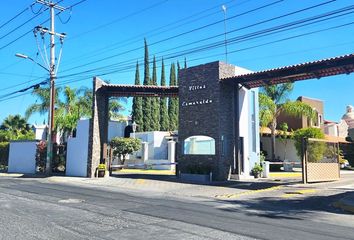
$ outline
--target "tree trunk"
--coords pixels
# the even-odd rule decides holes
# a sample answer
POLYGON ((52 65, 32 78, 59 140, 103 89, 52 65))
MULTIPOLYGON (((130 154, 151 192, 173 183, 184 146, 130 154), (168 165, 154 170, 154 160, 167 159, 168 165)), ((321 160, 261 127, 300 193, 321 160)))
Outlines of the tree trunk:
POLYGON ((275 134, 276 126, 277 124, 276 119, 274 119, 271 124, 270 129, 271 127, 271 160, 274 161, 275 161, 276 157, 275 159, 275 134))

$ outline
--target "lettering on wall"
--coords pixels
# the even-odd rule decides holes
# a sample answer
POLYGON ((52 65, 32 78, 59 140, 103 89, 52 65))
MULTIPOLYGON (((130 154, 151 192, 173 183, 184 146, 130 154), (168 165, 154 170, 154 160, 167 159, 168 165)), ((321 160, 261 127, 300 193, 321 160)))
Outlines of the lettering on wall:
MULTIPOLYGON (((188 101, 183 101, 181 104, 182 107, 192 106, 196 105, 200 105, 209 104, 213 102, 213 100, 208 98, 204 99, 195 99, 188 101)), ((204 84, 202 85, 198 85, 188 86, 188 90, 191 91, 201 91, 206 89, 208 87, 204 84)), ((193 96, 195 95, 190 95, 193 96)))

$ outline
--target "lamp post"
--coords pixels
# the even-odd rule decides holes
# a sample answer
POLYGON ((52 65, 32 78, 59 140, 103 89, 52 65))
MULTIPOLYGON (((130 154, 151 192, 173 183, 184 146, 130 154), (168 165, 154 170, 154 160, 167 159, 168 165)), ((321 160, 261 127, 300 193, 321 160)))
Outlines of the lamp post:
POLYGON ((135 121, 132 123, 133 137, 134 139, 135 137, 135 133, 137 126, 136 122, 135 121))
POLYGON ((52 138, 53 134, 54 116, 54 105, 55 99, 53 82, 55 77, 54 68, 55 67, 48 68, 37 62, 32 58, 24 54, 18 53, 16 53, 15 56, 20 58, 27 59, 28 59, 39 66, 43 68, 49 73, 50 77, 50 97, 48 115, 48 124, 47 145, 47 149, 46 170, 46 174, 50 174, 51 170, 52 150, 52 138))
POLYGON ((18 53, 16 53, 15 56, 20 58, 27 59, 28 59, 33 62, 39 66, 43 68, 47 71, 49 72, 49 69, 41 64, 37 62, 32 58, 24 54, 18 53))

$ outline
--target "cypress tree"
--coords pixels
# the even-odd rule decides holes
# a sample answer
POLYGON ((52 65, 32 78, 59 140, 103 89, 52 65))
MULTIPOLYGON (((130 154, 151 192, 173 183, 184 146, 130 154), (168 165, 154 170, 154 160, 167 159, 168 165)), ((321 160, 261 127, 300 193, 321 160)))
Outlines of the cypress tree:
MULTIPOLYGON (((140 97, 135 97, 133 98, 132 111, 132 120, 138 125, 137 127, 138 131, 143 131, 144 128, 143 123, 143 119, 142 102, 142 98, 140 97)), ((138 61, 136 65, 135 81, 135 85, 140 85, 140 81, 139 66, 138 61)))
MULTIPOLYGON (((143 97, 142 100, 143 123, 143 131, 149 131, 153 130, 151 128, 151 99, 148 97, 143 97)), ((144 80, 143 85, 150 85, 150 81, 149 64, 149 60, 148 47, 146 39, 144 39, 144 47, 145 51, 144 60, 144 80)))
MULTIPOLYGON (((168 111, 169 119, 169 130, 172 131, 177 130, 178 128, 178 99, 176 98, 170 98, 169 101, 168 111)), ((170 86, 175 86, 177 85, 176 78, 176 72, 175 65, 176 64, 172 63, 170 71, 170 86)))
MULTIPOLYGON (((150 99, 152 104, 151 103, 152 110, 151 108, 152 116, 152 124, 153 130, 158 131, 160 130, 160 108, 159 99, 158 97, 154 97, 150 99)), ((152 85, 158 86, 157 85, 157 74, 156 59, 154 55, 153 62, 153 66, 152 81, 152 85)))
POLYGON ((187 68, 187 61, 185 57, 184 60, 184 68, 187 68))
POLYGON ((180 67, 179 61, 177 61, 177 70, 176 83, 175 85, 177 86, 178 84, 179 78, 178 80, 179 76, 179 73, 181 68, 180 67))
MULTIPOLYGON (((167 98, 163 97, 161 97, 160 100, 160 130, 163 131, 167 131, 169 130, 169 126, 167 104, 167 98)), ((161 80, 161 86, 166 86, 165 71, 164 61, 162 58, 161 80)))

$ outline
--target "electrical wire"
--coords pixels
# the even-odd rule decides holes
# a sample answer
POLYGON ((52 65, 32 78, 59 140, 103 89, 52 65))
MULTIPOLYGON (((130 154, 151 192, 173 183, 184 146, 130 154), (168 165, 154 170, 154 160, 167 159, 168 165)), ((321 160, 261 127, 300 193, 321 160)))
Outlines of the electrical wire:
MULTIPOLYGON (((217 24, 224 21, 225 20, 220 20, 215 22, 201 26, 202 27, 195 28, 191 30, 183 32, 173 36, 168 37, 152 43, 148 45, 150 46, 155 45, 173 39, 198 31, 217 24)), ((89 65, 99 62, 114 58, 118 56, 119 56, 139 50, 143 49, 143 47, 139 47, 125 51, 122 53, 111 55, 107 57, 97 60, 84 64, 64 70, 63 72, 69 71, 75 69, 89 65)), ((281 3, 285 0, 278 0, 271 3, 263 5, 259 7, 237 14, 226 19, 227 20, 234 19, 234 18, 249 14, 250 13, 281 3)))
MULTIPOLYGON (((230 45, 259 37, 268 36, 268 35, 278 33, 282 31, 285 31, 312 24, 338 17, 339 17, 345 14, 350 14, 354 12, 345 13, 341 15, 335 16, 331 18, 313 21, 319 19, 353 9, 354 5, 349 7, 348 7, 318 15, 312 17, 299 20, 284 24, 274 27, 235 37, 228 40, 230 45), (303 25, 298 24, 305 23, 310 21, 310 23, 303 25), (300 25, 298 27, 295 25, 300 25)), ((225 41, 221 41, 214 43, 200 46, 200 47, 189 49, 182 51, 178 52, 177 56, 181 56, 185 54, 189 54, 203 51, 218 47, 223 45, 225 41)), ((111 64, 107 66, 101 67, 96 68, 72 74, 64 75, 65 76, 69 76, 78 75, 83 73, 87 73, 103 69, 108 67, 112 67, 117 66, 123 63, 118 63, 120 64, 111 64)), ((204 40, 198 40, 188 44, 184 44, 170 49, 158 52, 157 54, 194 44, 204 40)), ((172 58, 176 57, 175 53, 171 53, 173 54, 164 55, 164 59, 172 58)), ((127 60, 123 62, 124 63, 135 63, 135 59, 133 60, 127 60)))
POLYGON ((30 22, 34 19, 38 17, 50 8, 45 8, 45 9, 41 11, 41 12, 34 16, 29 19, 23 23, 15 27, 7 33, 1 36, 0 39, 1 40, 6 37, 10 35, 18 30, 22 27, 26 25, 26 24, 30 22))
MULTIPOLYGON (((304 36, 309 34, 313 34, 319 32, 328 30, 350 25, 354 23, 347 23, 349 24, 341 25, 337 26, 312 32, 311 33, 303 34, 289 38, 282 39, 266 43, 256 46, 254 46, 242 49, 239 49, 235 51, 232 51, 232 53, 240 51, 245 51, 243 50, 251 49, 256 47, 263 46, 270 44, 280 42, 278 41, 283 41, 287 40, 301 36, 304 36)), ((107 72, 100 75, 106 75, 120 71, 127 70, 129 70, 129 68, 125 67, 126 68, 116 69, 112 72, 107 72)), ((61 78, 66 78, 71 76, 64 76, 61 78)), ((171 57, 177 57, 175 56, 177 55, 173 56, 171 57)), ((135 67, 135 63, 134 66, 132 67, 135 67)), ((189 52, 192 53, 194 52, 189 52)), ((279 30, 279 27, 278 28, 279 30)))
MULTIPOLYGON (((112 44, 108 45, 87 53, 66 60, 66 65, 71 62, 77 59, 81 59, 85 56, 92 56, 96 57, 110 51, 117 49, 116 45, 120 47, 119 48, 127 46, 137 42, 141 41, 141 37, 151 37, 156 36, 169 31, 174 30, 180 27, 184 26, 215 14, 219 13, 219 10, 212 12, 214 13, 209 13, 198 18, 199 15, 209 12, 209 11, 220 7, 220 4, 219 4, 212 7, 193 14, 186 17, 178 20, 156 28, 121 41, 116 42, 112 44), (165 30, 159 31, 167 27, 169 28, 165 30), (185 22, 183 22, 190 19, 192 20, 185 22), (124 43, 128 43, 125 46, 124 43), (176 26, 176 24, 180 24, 176 26)), ((236 4, 238 6, 253 0, 246 0, 236 4)), ((231 0, 222 4, 226 5, 237 0, 231 0)), ((228 6, 229 9, 236 6, 236 5, 228 6)))
MULTIPOLYGON (((0 24, 0 29, 4 27, 5 26, 10 23, 17 18, 30 9, 28 8, 30 7, 28 7, 24 9, 17 14, 13 17, 11 18, 1 25, 0 24)), ((30 5, 31 8, 33 4, 34 6, 34 3, 30 5)))
MULTIPOLYGON (((19 36, 15 39, 0 47, 0 50, 2 50, 7 47, 11 45, 17 41, 21 39, 33 31, 33 29, 32 29, 28 31, 19 36)), ((68 8, 72 8, 88 0, 82 0, 78 2, 68 7, 68 8)), ((39 25, 43 25, 47 23, 48 21, 49 23, 50 18, 48 18, 48 19, 39 24, 39 25)), ((57 13, 56 12, 56 16, 60 14, 61 12, 57 13)), ((60 0, 58 3, 61 2, 60 0)))

